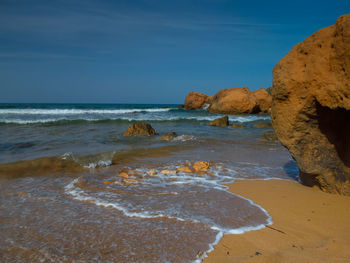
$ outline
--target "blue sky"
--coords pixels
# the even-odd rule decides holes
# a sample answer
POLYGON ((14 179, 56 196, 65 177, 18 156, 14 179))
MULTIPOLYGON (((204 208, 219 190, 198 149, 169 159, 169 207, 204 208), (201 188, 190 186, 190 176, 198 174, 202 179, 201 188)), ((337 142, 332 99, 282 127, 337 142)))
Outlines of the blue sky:
POLYGON ((40 1, 24 0, 0 0, 0 102, 77 103, 183 103, 185 97, 189 91, 197 91, 212 95, 224 88, 247 86, 252 90, 271 86, 273 67, 294 45, 302 41, 315 31, 333 24, 340 15, 350 13, 350 1, 299 1, 181 0, 174 1, 160 0, 127 0, 123 1, 61 0, 40 1))

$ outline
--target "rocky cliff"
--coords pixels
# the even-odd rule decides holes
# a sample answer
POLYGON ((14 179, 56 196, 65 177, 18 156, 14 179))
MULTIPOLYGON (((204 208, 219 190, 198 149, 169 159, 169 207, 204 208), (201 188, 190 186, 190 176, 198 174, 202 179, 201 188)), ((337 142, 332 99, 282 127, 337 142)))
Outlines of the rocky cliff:
POLYGON ((273 86, 272 95, 273 99, 271 113, 273 126, 280 141, 287 147, 299 166, 301 179, 303 183, 310 186, 315 185, 328 192, 350 195, 350 15, 344 15, 337 20, 335 25, 320 30, 295 46, 275 67, 273 71, 273 86))

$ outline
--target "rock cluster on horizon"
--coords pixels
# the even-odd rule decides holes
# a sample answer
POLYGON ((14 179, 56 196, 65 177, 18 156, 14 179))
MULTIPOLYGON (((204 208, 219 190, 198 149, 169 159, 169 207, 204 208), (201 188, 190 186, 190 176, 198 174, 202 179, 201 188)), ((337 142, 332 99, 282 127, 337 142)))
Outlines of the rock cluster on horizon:
POLYGON ((318 31, 294 47, 275 67, 273 71, 273 88, 272 92, 273 98, 271 115, 274 129, 279 140, 288 148, 298 165, 302 182, 307 185, 318 185, 322 190, 332 193, 350 195, 350 14, 341 17, 337 20, 336 24, 318 31))
POLYGON ((208 111, 213 113, 230 114, 255 113, 265 113, 269 112, 271 105, 272 99, 268 92, 263 88, 252 92, 246 87, 241 88, 222 89, 218 92, 212 97, 206 95, 201 93, 195 92, 191 92, 187 95, 184 108, 187 109, 203 109, 205 105, 209 105, 208 111))
POLYGON ((212 97, 202 93, 196 92, 191 91, 186 97, 185 101, 184 106, 185 109, 190 110, 203 109, 205 106, 210 104, 212 100, 212 97))

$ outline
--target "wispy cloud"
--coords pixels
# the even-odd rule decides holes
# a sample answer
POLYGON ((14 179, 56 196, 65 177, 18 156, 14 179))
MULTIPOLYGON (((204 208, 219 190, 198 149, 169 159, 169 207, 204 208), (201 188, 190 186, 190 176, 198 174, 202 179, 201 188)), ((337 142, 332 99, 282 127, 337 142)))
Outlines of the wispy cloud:
POLYGON ((123 49, 130 53, 130 48, 141 49, 147 46, 161 46, 165 48, 172 48, 176 45, 185 45, 190 42, 207 40, 216 41, 218 35, 239 39, 258 36, 268 29, 278 25, 258 23, 237 17, 195 12, 174 12, 159 10, 137 8, 130 4, 118 6, 111 6, 111 2, 101 1, 82 0, 74 1, 60 0, 58 1, 3 1, 0 5, 0 53, 0 59, 55 59, 90 60, 100 56, 113 55, 123 49))

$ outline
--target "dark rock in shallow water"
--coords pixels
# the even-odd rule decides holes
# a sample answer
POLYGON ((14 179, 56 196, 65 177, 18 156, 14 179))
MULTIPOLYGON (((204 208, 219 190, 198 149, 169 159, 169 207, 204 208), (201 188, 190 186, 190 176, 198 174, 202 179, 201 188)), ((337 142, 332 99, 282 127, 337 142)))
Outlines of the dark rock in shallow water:
POLYGON ((151 125, 143 122, 139 122, 141 123, 132 124, 127 130, 124 134, 124 136, 137 135, 147 135, 149 136, 156 135, 156 133, 155 129, 153 129, 151 125))
POLYGON ((272 128, 272 124, 269 122, 265 122, 267 123, 262 123, 254 124, 253 127, 258 128, 272 128))
POLYGON ((225 127, 229 125, 229 120, 228 116, 224 116, 224 117, 216 119, 210 122, 209 123, 210 126, 216 126, 225 127))
POLYGON ((262 135, 260 138, 261 141, 266 141, 271 142, 278 141, 278 139, 276 135, 273 131, 270 131, 266 132, 263 134, 262 135))
POLYGON ((239 124, 234 124, 229 127, 231 128, 244 128, 244 126, 239 124))
POLYGON ((275 67, 273 71, 273 87, 272 91, 273 99, 271 113, 272 123, 278 138, 288 149, 295 160, 300 170, 300 178, 304 184, 312 186, 316 185, 326 192, 350 195, 350 13, 339 18, 334 25, 320 30, 295 46, 275 67))
POLYGON ((179 135, 175 132, 171 132, 171 133, 166 134, 161 137, 161 140, 166 141, 171 141, 176 137, 179 135))

